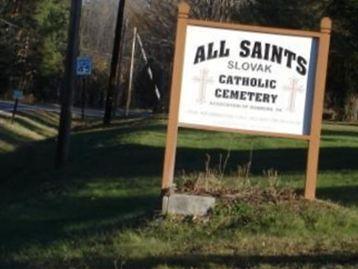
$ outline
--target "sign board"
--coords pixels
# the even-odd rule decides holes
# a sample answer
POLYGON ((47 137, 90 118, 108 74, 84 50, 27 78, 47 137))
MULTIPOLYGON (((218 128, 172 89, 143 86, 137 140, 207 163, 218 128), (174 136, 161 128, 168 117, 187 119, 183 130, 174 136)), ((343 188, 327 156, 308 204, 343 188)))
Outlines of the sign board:
POLYGON ((179 123, 202 126, 219 127, 232 129, 302 135, 308 135, 310 131, 317 50, 317 40, 311 37, 300 37, 296 36, 262 33, 195 26, 187 26, 179 114, 179 123))
POLYGON ((89 57, 79 57, 77 58, 76 67, 76 74, 79 76, 87 76, 91 75, 92 71, 92 59, 89 57))
POLYGON ((23 91, 19 90, 14 90, 13 93, 13 99, 22 100, 24 98, 23 91))
POLYGON ((330 18, 322 18, 320 31, 306 31, 204 21, 189 19, 190 6, 183 2, 179 5, 179 10, 169 116, 162 184, 162 192, 166 193, 172 186, 173 182, 177 141, 179 127, 242 133, 303 140, 308 142, 308 151, 305 193, 307 199, 315 199, 324 95, 325 90, 331 29, 332 25, 330 18))

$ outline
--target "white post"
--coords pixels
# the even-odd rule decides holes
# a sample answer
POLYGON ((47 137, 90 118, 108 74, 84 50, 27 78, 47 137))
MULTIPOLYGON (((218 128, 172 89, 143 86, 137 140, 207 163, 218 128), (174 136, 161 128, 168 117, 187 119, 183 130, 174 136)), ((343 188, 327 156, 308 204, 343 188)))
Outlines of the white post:
MULTIPOLYGON (((141 54, 142 52, 143 59, 146 65, 148 66, 147 71, 150 78, 154 83, 154 78, 152 70, 148 64, 148 59, 140 36, 138 32, 137 34, 137 39, 141 49, 141 54)), ((158 87, 155 83, 155 93, 159 101, 161 99, 161 95, 158 87)))
POLYGON ((126 108, 125 115, 128 116, 131 102, 132 94, 133 81, 134 65, 135 60, 136 44, 137 29, 138 28, 134 27, 133 34, 132 49, 131 62, 130 66, 129 83, 127 97, 126 108))

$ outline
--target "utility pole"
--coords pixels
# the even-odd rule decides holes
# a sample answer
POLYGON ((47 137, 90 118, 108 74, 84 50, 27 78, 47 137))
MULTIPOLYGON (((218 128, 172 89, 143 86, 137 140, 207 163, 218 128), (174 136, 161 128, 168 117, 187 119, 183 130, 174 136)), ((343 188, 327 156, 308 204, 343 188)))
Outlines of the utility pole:
POLYGON ((123 43, 125 40, 124 38, 126 34, 129 22, 128 18, 127 18, 124 23, 122 29, 122 35, 123 41, 121 45, 120 48, 120 54, 117 78, 117 89, 115 95, 116 95, 115 98, 114 109, 112 114, 115 118, 117 111, 117 109, 120 103, 124 93, 123 94, 123 90, 121 90, 122 83, 121 78, 121 71, 123 66, 120 64, 122 55, 124 55, 125 48, 126 48, 124 44, 123 43))
POLYGON ((56 157, 56 167, 60 168, 64 166, 68 159, 69 152, 70 138, 72 115, 72 110, 73 96, 76 85, 76 59, 78 55, 80 19, 81 17, 82 0, 71 0, 71 7, 69 28, 68 35, 68 39, 67 52, 65 64, 65 70, 63 87, 61 93, 61 109, 60 122, 58 134, 58 139, 56 157))
POLYGON ((113 50, 112 57, 110 73, 109 84, 107 91, 105 110, 105 113, 103 121, 104 124, 110 124, 112 119, 113 104, 114 102, 116 87, 116 79, 118 71, 119 66, 118 68, 120 49, 122 32, 123 18, 125 4, 125 0, 120 0, 118 10, 117 20, 115 34, 113 50))

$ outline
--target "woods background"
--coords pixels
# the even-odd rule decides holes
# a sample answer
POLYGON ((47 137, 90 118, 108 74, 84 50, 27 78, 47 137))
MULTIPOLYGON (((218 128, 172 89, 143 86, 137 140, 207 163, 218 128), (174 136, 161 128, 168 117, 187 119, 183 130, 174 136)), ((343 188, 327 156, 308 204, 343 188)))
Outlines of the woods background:
MULTIPOLYGON (((358 120, 358 30, 356 23, 358 15, 358 0, 301 0, 295 1, 273 0, 190 0, 192 17, 203 19, 299 29, 319 29, 320 19, 324 16, 330 16, 334 23, 330 56, 328 83, 325 105, 325 117, 334 120, 358 120)), ((66 47, 70 0, 0 0, 0 98, 11 99, 12 89, 19 88, 24 90, 27 102, 58 102, 63 76, 63 64, 66 47)), ((154 68, 158 74, 164 97, 163 105, 166 109, 168 105, 168 96, 171 74, 178 0, 132 0, 126 2, 124 35, 121 51, 121 71, 118 77, 118 105, 122 106, 125 102, 128 82, 133 27, 137 27, 147 54, 152 60, 154 68)), ((103 107, 105 92, 108 85, 109 67, 112 52, 114 32, 117 13, 118 0, 84 0, 81 23, 80 55, 90 55, 94 61, 94 71, 88 82, 88 104, 92 107, 103 107)), ((134 107, 150 107, 154 94, 151 83, 146 76, 139 49, 136 54, 134 98, 134 107)), ((76 103, 80 102, 79 90, 76 94, 76 103)))

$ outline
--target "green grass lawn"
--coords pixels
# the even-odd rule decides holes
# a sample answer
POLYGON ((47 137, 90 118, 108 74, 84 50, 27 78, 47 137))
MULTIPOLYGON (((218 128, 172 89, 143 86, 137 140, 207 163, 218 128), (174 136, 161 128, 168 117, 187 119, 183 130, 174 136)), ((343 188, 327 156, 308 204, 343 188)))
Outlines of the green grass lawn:
MULTIPOLYGON (((1 171, 0 190, 0 268, 62 268, 104 269, 115 268, 358 268, 358 124, 326 123, 323 131, 318 192, 319 202, 303 201, 253 204, 242 202, 236 202, 230 205, 220 204, 208 219, 161 217, 158 212, 160 187, 166 128, 164 118, 118 120, 108 129, 95 122, 76 128, 71 141, 71 157, 68 166, 62 170, 55 170, 53 163, 56 143, 54 137, 57 118, 54 114, 24 114, 12 127, 6 117, 0 115, 0 167, 1 171)), ((178 178, 205 170, 205 157, 210 154, 212 170, 220 165, 220 158, 230 152, 225 174, 227 178, 240 180, 237 170, 251 159, 250 181, 259 182, 267 180, 263 172, 273 169, 279 173, 276 179, 280 185, 303 189, 306 158, 306 146, 304 142, 281 139, 275 139, 216 132, 204 132, 189 130, 180 130, 176 168, 178 178)))

